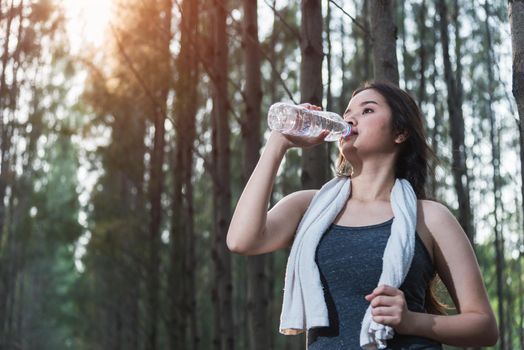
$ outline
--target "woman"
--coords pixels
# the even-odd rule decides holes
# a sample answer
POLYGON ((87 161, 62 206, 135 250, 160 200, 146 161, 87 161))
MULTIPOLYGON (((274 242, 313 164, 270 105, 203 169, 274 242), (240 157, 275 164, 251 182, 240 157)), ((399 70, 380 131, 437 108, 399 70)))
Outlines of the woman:
MULTIPOLYGON (((441 344, 460 346, 493 346, 498 340, 497 323, 490 305, 473 250, 462 228, 447 208, 438 202, 426 200, 424 194, 430 150, 425 140, 420 110, 410 95, 392 84, 384 82, 369 83, 355 91, 344 114, 344 119, 353 126, 354 134, 339 141, 339 156, 336 176, 349 176, 351 180, 351 191, 347 202, 318 244, 315 259, 319 269, 329 313, 329 327, 309 329, 307 340, 309 349, 360 349, 359 336, 362 317, 370 304, 374 322, 392 327, 396 335, 386 343, 388 349, 441 349, 441 344), (387 285, 377 286, 382 266, 382 258, 393 220, 390 194, 396 178, 403 178, 409 181, 417 197, 416 242, 411 266, 400 288, 387 285), (430 287, 437 273, 446 286, 459 314, 449 316, 442 313, 442 305, 437 302, 430 287)), ((239 200, 232 219, 227 237, 228 248, 234 252, 246 255, 263 254, 291 246, 299 223, 317 190, 304 190, 291 193, 282 199, 267 213, 267 208, 277 170, 287 150, 292 147, 309 147, 322 143, 328 132, 324 131, 319 137, 295 137, 272 131, 260 159, 239 200)), ((315 106, 304 104, 309 109, 321 109, 315 106)))

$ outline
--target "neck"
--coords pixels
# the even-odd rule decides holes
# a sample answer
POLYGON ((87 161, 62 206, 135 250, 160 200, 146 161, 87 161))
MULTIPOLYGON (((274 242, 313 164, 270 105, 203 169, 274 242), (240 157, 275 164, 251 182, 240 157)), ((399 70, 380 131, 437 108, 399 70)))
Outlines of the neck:
POLYGON ((354 168, 351 178, 351 198, 356 200, 366 202, 377 201, 389 201, 391 192, 392 189, 396 180, 394 170, 394 159, 370 161, 352 164, 354 168))

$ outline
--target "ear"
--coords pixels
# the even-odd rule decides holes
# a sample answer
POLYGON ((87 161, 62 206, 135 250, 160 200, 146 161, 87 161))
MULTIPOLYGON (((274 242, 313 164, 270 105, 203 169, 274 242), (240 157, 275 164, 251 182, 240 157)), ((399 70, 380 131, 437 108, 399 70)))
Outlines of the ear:
POLYGON ((405 142, 408 138, 409 135, 408 135, 407 131, 405 131, 403 132, 398 134, 395 139, 395 143, 399 144, 405 142))

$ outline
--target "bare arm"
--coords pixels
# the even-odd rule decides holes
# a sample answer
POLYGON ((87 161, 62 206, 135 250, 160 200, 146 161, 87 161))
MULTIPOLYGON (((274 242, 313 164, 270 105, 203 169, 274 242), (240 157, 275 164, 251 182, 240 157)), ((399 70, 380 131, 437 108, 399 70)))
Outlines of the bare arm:
POLYGON ((436 315, 412 312, 413 328, 410 333, 434 339, 448 345, 463 346, 492 346, 498 341, 498 330, 496 320, 490 304, 474 252, 466 235, 455 218, 444 205, 435 202, 425 201, 425 214, 427 227, 434 237, 435 264, 439 275, 446 286, 452 298, 459 313, 455 315, 436 315))
MULTIPOLYGON (((317 137, 297 137, 286 135, 273 131, 270 135, 265 148, 238 201, 228 231, 226 241, 228 248, 233 252, 245 255, 253 255, 266 253, 290 246, 300 219, 304 213, 316 190, 297 191, 283 198, 268 212, 268 204, 272 191, 276 174, 287 149, 294 147, 310 147, 322 143, 329 132, 325 131, 317 137)), ((313 105, 308 108, 317 109, 313 105)))

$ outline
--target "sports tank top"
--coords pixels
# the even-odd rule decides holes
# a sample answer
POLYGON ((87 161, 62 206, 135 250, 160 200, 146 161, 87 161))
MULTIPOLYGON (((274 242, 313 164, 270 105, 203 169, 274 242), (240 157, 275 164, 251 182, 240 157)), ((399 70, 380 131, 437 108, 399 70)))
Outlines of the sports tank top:
MULTIPOLYGON (((332 224, 323 235, 316 249, 315 260, 318 266, 329 316, 330 326, 310 329, 307 333, 307 350, 336 350, 359 349, 361 323, 369 303, 363 296, 371 293, 377 286, 382 270, 382 258, 391 230, 393 218, 386 222, 378 224, 358 227, 349 227, 332 224)), ((417 312, 427 312, 424 306, 426 289, 435 273, 430 256, 420 237, 416 234, 414 257, 408 273, 400 288, 404 293, 408 309, 417 312)), ((394 338, 387 341, 387 349, 402 350, 426 349, 441 350, 442 346, 439 342, 426 338, 395 333, 394 338)))

